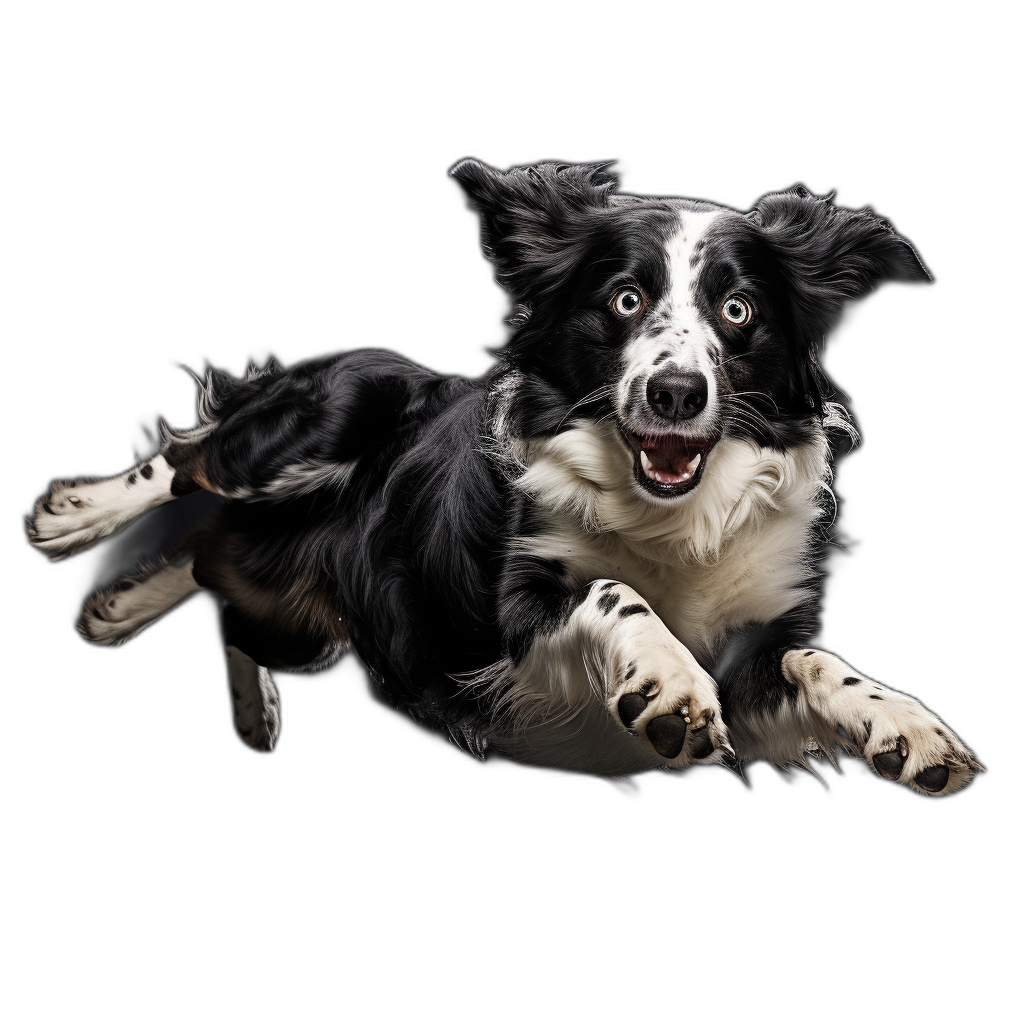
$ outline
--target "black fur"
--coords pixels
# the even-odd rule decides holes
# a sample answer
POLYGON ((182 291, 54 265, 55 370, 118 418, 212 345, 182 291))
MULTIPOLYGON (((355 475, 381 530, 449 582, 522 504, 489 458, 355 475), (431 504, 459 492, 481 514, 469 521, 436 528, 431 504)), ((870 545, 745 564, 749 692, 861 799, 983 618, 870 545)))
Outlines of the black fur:
MULTIPOLYGON (((273 361, 240 379, 212 370, 205 382, 201 406, 206 430, 167 434, 164 456, 176 472, 172 491, 212 490, 229 498, 193 539, 196 580, 223 596, 225 639, 267 667, 320 668, 352 646, 364 662, 381 697, 478 753, 485 749, 494 711, 490 696, 463 685, 463 679, 507 657, 520 663, 540 634, 559 628, 590 592, 559 560, 525 555, 513 542, 542 528, 536 509, 514 486, 507 466, 488 449, 502 393, 507 437, 534 442, 568 428, 570 419, 613 417, 617 412, 607 386, 621 376, 624 346, 656 318, 657 301, 669 286, 665 249, 683 211, 729 213, 705 240, 695 301, 705 320, 715 322, 728 356, 715 371, 725 410, 720 431, 780 450, 802 442, 842 395, 818 362, 822 341, 846 300, 861 296, 884 279, 925 280, 929 276, 911 246, 871 211, 844 211, 800 187, 763 197, 746 216, 698 201, 621 195, 607 164, 572 165, 552 162, 501 172, 466 159, 451 170, 480 216, 483 247, 513 302, 512 333, 489 374, 476 380, 437 374, 388 351, 358 351, 285 369, 273 361), (609 307, 609 296, 624 286, 640 288, 648 301, 644 315, 624 320, 609 307), (758 312, 750 326, 724 324, 717 312, 728 294, 741 294, 758 312), (315 479, 308 487, 296 482, 303 472, 315 479)), ((757 623, 727 639, 715 667, 725 712, 774 710, 793 695, 778 668, 783 651, 806 644, 818 630, 817 599, 775 621, 757 623)), ((657 749, 679 752, 687 729, 682 719, 664 715, 646 727, 657 749)), ((601 610, 623 616, 651 614, 642 603, 623 606, 610 588, 599 598, 601 610)), ((824 527, 805 556, 817 565, 833 538, 824 527)), ((624 721, 637 717, 643 696, 619 704, 624 721)), ((841 454, 847 435, 836 433, 832 450, 841 454)))
POLYGON ((718 664, 711 673, 718 680, 723 712, 727 724, 735 714, 773 715, 784 702, 796 698, 796 690, 783 676, 780 666, 782 656, 787 650, 804 645, 817 633, 819 626, 818 602, 814 600, 808 602, 780 618, 765 624, 752 626, 737 632, 730 640, 718 664))

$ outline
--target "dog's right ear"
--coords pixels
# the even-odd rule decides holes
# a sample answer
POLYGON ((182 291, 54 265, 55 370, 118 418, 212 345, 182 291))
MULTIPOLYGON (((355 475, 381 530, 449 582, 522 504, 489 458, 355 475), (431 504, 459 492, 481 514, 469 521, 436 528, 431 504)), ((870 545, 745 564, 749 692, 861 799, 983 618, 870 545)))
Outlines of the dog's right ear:
POLYGON ((471 157, 458 161, 448 172, 465 190, 471 206, 481 217, 481 236, 484 253, 496 266, 498 279, 518 301, 530 301, 555 283, 550 279, 556 271, 564 271, 582 220, 591 212, 609 206, 609 196, 618 186, 618 178, 608 170, 610 163, 576 164, 547 162, 501 171, 471 157))

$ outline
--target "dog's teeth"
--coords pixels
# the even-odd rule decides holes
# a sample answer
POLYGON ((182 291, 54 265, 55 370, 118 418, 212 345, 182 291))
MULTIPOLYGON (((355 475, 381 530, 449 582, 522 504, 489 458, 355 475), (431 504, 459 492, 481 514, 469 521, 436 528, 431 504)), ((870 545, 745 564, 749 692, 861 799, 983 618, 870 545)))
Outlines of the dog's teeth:
POLYGON ((701 460, 701 453, 697 453, 690 463, 690 473, 694 472, 699 465, 701 460))
POLYGON ((640 455, 641 464, 644 471, 649 474, 653 468, 652 463, 645 451, 641 450, 640 455))

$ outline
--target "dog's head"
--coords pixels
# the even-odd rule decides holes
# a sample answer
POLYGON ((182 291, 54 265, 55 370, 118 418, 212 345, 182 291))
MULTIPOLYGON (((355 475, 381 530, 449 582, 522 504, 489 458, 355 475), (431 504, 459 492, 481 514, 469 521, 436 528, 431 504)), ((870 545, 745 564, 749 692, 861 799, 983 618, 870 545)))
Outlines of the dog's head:
POLYGON ((543 163, 502 172, 469 158, 451 169, 481 216, 483 247, 516 305, 515 331, 501 354, 533 381, 524 412, 533 434, 553 433, 578 418, 615 419, 623 443, 633 454, 635 481, 646 495, 661 501, 677 500, 697 487, 715 445, 725 435, 747 438, 764 447, 783 447, 800 439, 816 419, 820 421, 831 385, 817 363, 821 345, 847 300, 860 297, 884 280, 924 281, 930 276, 911 245, 871 210, 847 211, 799 186, 762 197, 747 214, 705 202, 621 195, 607 164, 543 163))

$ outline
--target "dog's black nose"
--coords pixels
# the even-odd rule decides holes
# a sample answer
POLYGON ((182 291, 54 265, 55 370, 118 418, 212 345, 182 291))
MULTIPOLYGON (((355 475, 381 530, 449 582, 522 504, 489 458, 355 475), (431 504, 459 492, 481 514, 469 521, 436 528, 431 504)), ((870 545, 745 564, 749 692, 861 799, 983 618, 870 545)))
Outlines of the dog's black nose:
POLYGON ((702 411, 707 404, 708 394, 708 382, 703 374, 695 372, 684 372, 677 369, 666 369, 653 374, 647 383, 647 398, 650 405, 657 414, 667 419, 675 421, 690 419, 702 411))

